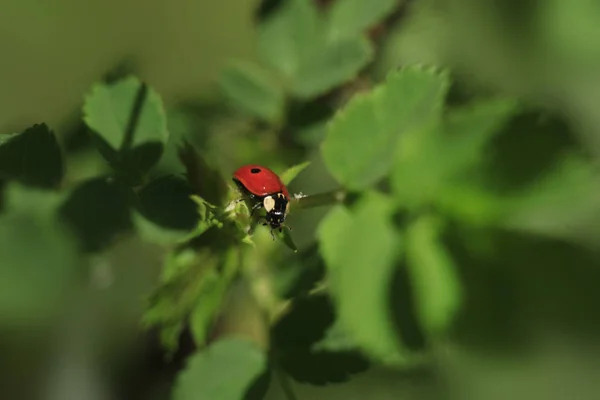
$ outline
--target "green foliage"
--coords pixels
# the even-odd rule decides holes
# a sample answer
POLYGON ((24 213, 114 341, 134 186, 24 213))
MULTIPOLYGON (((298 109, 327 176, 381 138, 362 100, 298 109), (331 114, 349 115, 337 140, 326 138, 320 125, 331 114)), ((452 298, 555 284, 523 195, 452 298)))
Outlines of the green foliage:
POLYGON ((418 315, 421 325, 429 332, 435 334, 444 333, 451 323, 462 303, 462 289, 455 265, 448 252, 440 241, 440 236, 442 229, 440 221, 432 217, 422 216, 407 229, 406 240, 407 265, 412 279, 418 311, 418 315))
POLYGON ((348 0, 344 1, 339 1, 332 4, 328 14, 329 20, 329 37, 333 39, 349 37, 355 37, 363 33, 367 29, 375 25, 394 9, 397 4, 396 0, 377 0, 366 2, 359 0, 348 0))
POLYGON ((87 125, 96 135, 99 150, 115 170, 120 177, 132 185, 137 185, 143 182, 145 175, 159 160, 168 137, 166 118, 161 98, 153 89, 149 88, 135 77, 128 77, 111 84, 98 84, 94 86, 85 100, 84 109, 84 120, 87 125))
POLYGON ((237 107, 270 123, 276 124, 282 119, 284 110, 285 103, 284 90, 278 82, 271 80, 274 78, 266 72, 254 65, 246 62, 239 62, 229 65, 223 72, 220 81, 220 85, 223 92, 237 107))
POLYGON ((415 134, 430 127, 441 117, 444 99, 448 86, 448 78, 446 73, 440 73, 434 70, 410 67, 390 74, 385 84, 370 93, 356 97, 347 105, 346 109, 338 113, 329 126, 328 133, 322 145, 322 155, 329 169, 339 182, 351 189, 364 189, 380 180, 389 173, 396 155, 397 143, 401 138, 415 134))
POLYGON ((250 387, 254 380, 258 378, 266 366, 266 359, 263 353, 252 343, 245 339, 231 338, 218 341, 213 344, 204 351, 191 357, 185 370, 179 377, 173 393, 173 400, 187 400, 208 398, 218 400, 234 400, 243 399, 246 392, 250 387))
POLYGON ((389 219, 389 215, 393 209, 391 199, 378 193, 367 193, 351 211, 338 207, 323 221, 319 231, 319 237, 324 258, 328 266, 332 292, 337 302, 340 321, 351 330, 358 344, 375 356, 401 354, 401 345, 395 335, 387 305, 389 296, 390 283, 396 260, 402 248, 401 236, 394 230, 389 219))
MULTIPOLYGON (((276 7, 256 28, 261 60, 235 60, 222 69, 217 86, 223 98, 165 108, 159 94, 133 75, 95 83, 84 100, 82 125, 60 138, 44 123, 0 138, 0 330, 23 344, 1 343, 3 350, 32 348, 30 359, 19 356, 28 377, 51 353, 37 343, 65 337, 66 355, 88 365, 99 354, 103 365, 137 369, 121 381, 130 389, 141 381, 150 390, 159 379, 175 399, 263 399, 270 385, 271 368, 281 374, 286 393, 293 387, 287 380, 313 385, 343 383, 372 366, 374 375, 382 365, 404 391, 405 380, 392 373, 418 374, 428 388, 435 381, 427 371, 454 373, 450 397, 469 398, 452 388, 477 381, 464 372, 469 349, 477 349, 477 361, 496 351, 507 357, 515 348, 521 358, 528 343, 552 343, 556 336, 596 340, 600 329, 594 318, 598 301, 600 202, 598 170, 597 70, 600 51, 595 46, 594 12, 586 2, 548 2, 535 26, 538 37, 517 41, 527 25, 511 24, 510 36, 497 38, 498 22, 537 13, 511 2, 422 0, 406 7, 394 0, 336 0, 324 6, 314 0, 289 0, 276 7), (271 167, 293 191, 285 229, 281 233, 262 226, 265 211, 250 212, 256 200, 237 191, 229 174, 249 161, 271 167), (167 359, 157 372, 166 382, 137 368, 147 362, 126 349, 142 335, 149 340, 140 349, 159 344, 167 359), (110 168, 98 168, 90 158, 104 158, 110 168), (183 362, 185 368, 176 375, 166 370, 183 362)), ((11 368, 21 364, 6 356, 11 368)), ((530 381, 510 374, 511 381, 530 381)), ((124 397, 147 398, 139 392, 124 397)))
POLYGON ((43 188, 56 188, 61 182, 64 172, 64 168, 61 150, 52 131, 44 124, 39 124, 26 129, 23 133, 6 136, 0 139, 0 178, 19 181, 23 184, 43 188))

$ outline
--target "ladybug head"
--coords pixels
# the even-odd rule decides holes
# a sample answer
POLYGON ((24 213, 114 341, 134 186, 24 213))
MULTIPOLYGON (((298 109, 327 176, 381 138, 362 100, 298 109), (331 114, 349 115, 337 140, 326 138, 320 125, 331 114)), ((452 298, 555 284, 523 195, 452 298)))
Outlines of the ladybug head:
POLYGON ((289 203, 286 197, 281 193, 276 193, 278 194, 266 196, 263 200, 263 205, 266 212, 266 216, 265 216, 267 224, 273 229, 281 228, 284 222, 288 212, 289 208, 289 203))

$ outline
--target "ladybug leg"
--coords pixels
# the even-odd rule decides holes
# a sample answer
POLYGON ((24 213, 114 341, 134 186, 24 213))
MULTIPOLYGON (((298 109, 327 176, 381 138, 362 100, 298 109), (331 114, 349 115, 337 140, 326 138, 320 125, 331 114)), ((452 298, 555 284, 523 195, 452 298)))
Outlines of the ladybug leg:
POLYGON ((262 203, 259 202, 254 205, 251 210, 250 215, 252 217, 256 211, 262 207, 262 203))
POLYGON ((275 241, 275 236, 273 232, 273 228, 272 230, 271 228, 270 233, 272 237, 272 240, 275 241))

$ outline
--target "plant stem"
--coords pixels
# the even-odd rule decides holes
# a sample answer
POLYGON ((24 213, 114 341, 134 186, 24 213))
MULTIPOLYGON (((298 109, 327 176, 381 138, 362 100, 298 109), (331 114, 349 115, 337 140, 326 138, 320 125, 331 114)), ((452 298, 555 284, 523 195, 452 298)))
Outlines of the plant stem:
POLYGON ((344 201, 347 194, 345 190, 335 190, 333 191, 327 192, 298 198, 294 198, 291 200, 293 209, 301 209, 338 204, 344 201))
POLYGON ((278 376, 280 384, 285 395, 288 400, 298 400, 298 398, 295 394, 292 387, 291 383, 288 378, 288 377, 284 371, 278 366, 274 369, 276 369, 276 373, 278 376))

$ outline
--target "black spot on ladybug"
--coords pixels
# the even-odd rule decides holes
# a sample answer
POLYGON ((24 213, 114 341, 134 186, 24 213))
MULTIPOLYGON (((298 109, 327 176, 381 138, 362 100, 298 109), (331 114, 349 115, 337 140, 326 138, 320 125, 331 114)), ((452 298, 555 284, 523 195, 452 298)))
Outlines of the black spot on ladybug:
POLYGON ((261 172, 261 169, 257 168, 252 168, 250 172, 253 174, 257 174, 257 173, 261 172))

